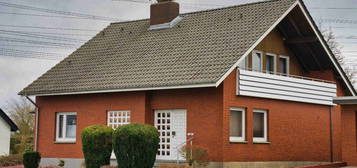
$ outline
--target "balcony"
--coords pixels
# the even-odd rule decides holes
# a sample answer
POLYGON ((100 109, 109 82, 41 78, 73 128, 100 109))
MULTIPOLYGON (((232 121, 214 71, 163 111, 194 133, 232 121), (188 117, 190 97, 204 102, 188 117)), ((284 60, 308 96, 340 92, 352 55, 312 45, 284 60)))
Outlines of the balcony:
POLYGON ((281 74, 274 73, 274 74, 252 71, 248 70, 238 69, 237 74, 237 95, 246 96, 275 99, 292 101, 316 104, 329 105, 333 105, 332 99, 336 96, 336 84, 332 82, 316 79, 290 75, 289 76, 281 74))

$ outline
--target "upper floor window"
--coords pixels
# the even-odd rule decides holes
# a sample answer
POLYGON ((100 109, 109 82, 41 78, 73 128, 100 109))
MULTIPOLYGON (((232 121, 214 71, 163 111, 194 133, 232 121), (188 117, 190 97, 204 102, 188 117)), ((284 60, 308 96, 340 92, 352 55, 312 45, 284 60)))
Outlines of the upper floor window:
POLYGON ((108 111, 107 117, 107 125, 112 128, 115 129, 118 127, 122 125, 129 124, 130 122, 130 111, 108 111))
POLYGON ((76 132, 77 118, 77 114, 74 112, 58 112, 60 113, 56 113, 56 141, 59 142, 75 142, 76 140, 76 132))
POLYGON ((248 55, 247 57, 246 57, 239 63, 238 67, 242 69, 248 69, 249 59, 248 55))
POLYGON ((255 50, 254 52, 253 50, 252 57, 252 70, 256 71, 260 71, 261 73, 262 69, 263 61, 262 56, 263 58, 263 53, 260 51, 255 50))
POLYGON ((276 54, 268 53, 266 55, 266 67, 265 71, 268 73, 275 73, 276 71, 276 54))
POLYGON ((279 57, 280 73, 285 74, 289 74, 289 57, 287 56, 279 56, 279 57))
POLYGON ((268 114, 266 110, 253 110, 253 142, 267 142, 268 138, 268 114))
POLYGON ((241 108, 231 108, 230 113, 230 141, 233 142, 241 141, 245 141, 245 109, 241 108))

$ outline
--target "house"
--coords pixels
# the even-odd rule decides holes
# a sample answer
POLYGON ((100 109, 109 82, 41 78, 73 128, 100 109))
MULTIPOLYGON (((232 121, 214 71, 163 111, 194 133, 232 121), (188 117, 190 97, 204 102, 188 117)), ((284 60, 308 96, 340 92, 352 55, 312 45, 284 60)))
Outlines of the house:
POLYGON ((10 153, 10 140, 11 132, 15 132, 19 129, 18 128, 16 125, 7 115, 1 108, 0 111, 0 156, 3 155, 9 155, 10 153))
MULTIPOLYGON (((183 145, 191 143, 207 150, 209 155, 210 167, 289 167, 317 163, 343 161, 345 156, 342 148, 348 148, 342 137, 341 106, 333 103, 333 98, 343 96, 356 96, 356 92, 319 31, 301 0, 274 0, 190 13, 179 14, 179 4, 175 2, 162 2, 151 5, 150 19, 113 23, 19 93, 24 96, 36 96, 36 149, 42 153, 42 164, 53 162, 58 158, 64 159, 67 166, 76 167, 83 161, 80 133, 83 128, 97 124, 106 124, 114 128, 132 122, 154 125, 160 131, 160 144, 157 156, 157 161, 171 161, 182 160, 177 151, 183 145)), ((348 164, 354 164, 355 159, 348 164)))

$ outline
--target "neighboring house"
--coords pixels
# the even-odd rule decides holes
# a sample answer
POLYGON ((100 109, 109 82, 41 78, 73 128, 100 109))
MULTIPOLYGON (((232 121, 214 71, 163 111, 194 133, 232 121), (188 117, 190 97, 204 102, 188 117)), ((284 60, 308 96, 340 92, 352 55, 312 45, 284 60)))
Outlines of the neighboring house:
POLYGON ((37 112, 36 149, 41 152, 43 159, 42 164, 53 162, 57 158, 65 159, 67 166, 77 167, 82 161, 80 132, 85 127, 97 124, 106 124, 114 128, 132 122, 142 123, 154 125, 160 131, 160 144, 157 157, 158 161, 175 161, 178 155, 177 150, 188 140, 192 140, 192 144, 207 149, 211 167, 247 166, 266 167, 287 167, 315 163, 345 160, 343 140, 341 136, 341 106, 332 103, 333 96, 355 96, 356 92, 318 30, 302 1, 298 0, 274 0, 179 15, 179 5, 174 2, 165 2, 151 5, 151 19, 114 23, 110 25, 81 47, 19 93, 24 96, 36 96, 37 112))
POLYGON ((3 155, 9 155, 10 153, 10 140, 11 132, 15 132, 19 129, 18 128, 16 125, 7 115, 1 108, 0 111, 0 156, 3 155))

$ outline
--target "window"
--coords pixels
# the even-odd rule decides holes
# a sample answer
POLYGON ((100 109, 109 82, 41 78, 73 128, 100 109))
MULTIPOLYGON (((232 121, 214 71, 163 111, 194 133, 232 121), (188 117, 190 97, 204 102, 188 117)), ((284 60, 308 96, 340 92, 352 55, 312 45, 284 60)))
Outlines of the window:
POLYGON ((279 56, 279 57, 280 73, 285 74, 289 74, 289 57, 285 56, 279 56))
POLYGON ((114 129, 122 125, 129 124, 130 122, 130 111, 108 111, 107 124, 108 126, 113 128, 114 129))
POLYGON ((76 140, 76 132, 77 118, 77 114, 74 112, 61 112, 56 114, 56 141, 59 142, 75 142, 76 140))
POLYGON ((276 55, 274 54, 267 53, 266 56, 266 70, 264 70, 268 73, 272 73, 272 74, 276 72, 276 55))
POLYGON ((260 51, 253 51, 252 58, 252 67, 253 71, 260 71, 261 73, 262 69, 262 63, 263 65, 262 57, 263 53, 260 51))
POLYGON ((245 109, 239 108, 231 108, 230 115, 230 141, 233 142, 241 141, 245 141, 245 109))
POLYGON ((253 110, 253 142, 267 142, 268 130, 268 124, 267 117, 268 119, 267 112, 268 111, 262 110, 253 110))
MULTIPOLYGON (((123 125, 131 123, 130 122, 130 111, 108 111, 107 116, 107 125, 110 127, 114 129, 118 128, 118 127, 123 125)), ((116 159, 114 152, 112 152, 111 157, 111 159, 116 159)))
POLYGON ((242 60, 238 66, 240 69, 248 69, 248 67, 249 61, 248 56, 243 59, 245 60, 242 60))

